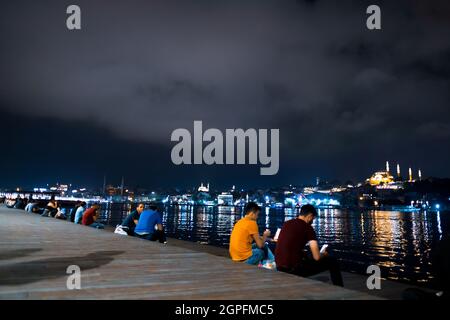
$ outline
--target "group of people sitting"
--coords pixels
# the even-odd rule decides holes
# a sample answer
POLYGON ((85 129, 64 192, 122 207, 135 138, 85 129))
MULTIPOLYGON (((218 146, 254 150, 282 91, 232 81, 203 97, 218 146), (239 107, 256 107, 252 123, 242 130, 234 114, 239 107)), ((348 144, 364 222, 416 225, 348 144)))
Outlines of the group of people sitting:
POLYGON ((258 265, 267 260, 274 260, 278 271, 284 272, 304 277, 311 276, 328 270, 331 276, 331 280, 334 285, 343 286, 343 282, 339 265, 336 259, 330 255, 326 249, 320 250, 315 232, 312 226, 313 221, 317 215, 316 209, 311 205, 305 205, 301 207, 299 215, 295 218, 284 223, 278 236, 277 239, 270 239, 271 234, 269 230, 265 230, 261 236, 259 233, 257 222, 261 209, 255 202, 249 202, 244 209, 245 216, 236 223, 231 233, 229 251, 232 260, 238 262, 242 262, 253 265, 258 265), (273 255, 268 245, 268 241, 276 242, 275 255, 273 255), (308 246, 310 250, 306 250, 308 246))
MULTIPOLYGON (((278 271, 306 277, 329 270, 333 284, 343 286, 342 278, 337 260, 328 254, 327 250, 320 250, 315 232, 312 226, 314 219, 317 215, 316 209, 311 205, 302 206, 299 215, 294 219, 285 222, 276 240, 271 238, 270 230, 265 230, 260 236, 257 222, 261 209, 255 202, 249 202, 244 209, 244 217, 235 224, 230 237, 229 253, 233 261, 242 262, 253 265, 259 265, 266 261, 274 261, 278 271), (276 243, 275 255, 271 252, 268 242, 276 243), (309 251, 305 250, 309 246, 309 251)), ((27 201, 20 199, 13 204, 9 204, 9 207, 24 209, 28 212, 38 213, 42 216, 69 220, 75 223, 100 229, 104 228, 103 224, 97 221, 100 213, 100 205, 96 202, 88 208, 86 202, 78 201, 67 216, 60 206, 53 195, 45 207, 41 208, 38 202, 31 199, 27 201)), ((162 223, 162 217, 156 205, 151 205, 146 209, 144 203, 139 203, 136 207, 123 221, 114 232, 162 243, 167 243, 166 237, 162 223)))
POLYGON ((94 227, 99 229, 103 229, 104 225, 97 221, 100 213, 100 205, 97 203, 92 204, 88 209, 87 203, 82 201, 77 201, 75 205, 71 210, 69 216, 66 212, 66 208, 61 208, 61 207, 53 195, 48 202, 43 206, 41 201, 36 200, 32 198, 26 199, 18 197, 15 199, 6 199, 5 203, 8 208, 22 209, 30 213, 40 214, 43 217, 49 217, 64 220, 69 220, 74 223, 94 227))
POLYGON ((125 233, 130 236, 134 236, 151 241, 158 241, 161 243, 167 243, 166 237, 162 223, 162 218, 156 205, 151 205, 146 210, 144 203, 139 203, 136 208, 125 218, 121 225, 116 228, 116 233, 125 233))
MULTIPOLYGON (((301 207, 298 217, 285 222, 276 239, 270 239, 271 232, 267 229, 260 236, 257 222, 261 209, 255 202, 249 202, 244 209, 244 217, 234 225, 230 239, 229 253, 232 260, 238 262, 243 262, 253 265, 259 265, 266 261, 273 261, 277 270, 299 276, 306 277, 328 270, 331 275, 331 279, 334 285, 343 286, 343 281, 337 260, 325 250, 320 250, 315 232, 312 225, 317 213, 316 209, 311 205, 305 205, 301 207), (275 255, 271 252, 268 242, 276 243, 275 255)), ((75 223, 100 229, 104 228, 103 224, 97 221, 100 213, 100 205, 96 202, 88 208, 86 202, 78 201, 67 216, 53 196, 44 208, 40 208, 38 201, 19 199, 7 206, 24 209, 28 212, 38 213, 42 216, 69 220, 75 223)), ((139 203, 136 207, 123 221, 114 232, 162 243, 167 243, 166 237, 162 223, 162 217, 156 205, 151 205, 146 209, 144 203, 139 203)))
POLYGON ((100 214, 100 205, 97 203, 92 204, 88 209, 86 202, 82 201, 78 201, 75 206, 71 211, 70 216, 70 220, 76 224, 80 224, 92 227, 99 229, 104 229, 105 225, 97 221, 100 214))
MULTIPOLYGON (((98 221, 100 214, 100 204, 94 203, 88 208, 87 203, 83 201, 77 201, 74 207, 70 210, 70 214, 67 215, 65 209, 61 207, 53 195, 44 208, 37 200, 29 199, 25 199, 18 197, 15 199, 4 199, 5 204, 10 208, 22 209, 28 212, 39 214, 44 217, 50 217, 58 219, 69 220, 74 223, 92 227, 99 229, 104 229, 105 225, 98 221)), ((158 241, 161 243, 167 243, 166 237, 162 223, 162 217, 156 205, 150 205, 147 210, 144 203, 139 203, 136 207, 123 221, 119 229, 123 232, 116 232, 144 239, 154 241, 158 241)))

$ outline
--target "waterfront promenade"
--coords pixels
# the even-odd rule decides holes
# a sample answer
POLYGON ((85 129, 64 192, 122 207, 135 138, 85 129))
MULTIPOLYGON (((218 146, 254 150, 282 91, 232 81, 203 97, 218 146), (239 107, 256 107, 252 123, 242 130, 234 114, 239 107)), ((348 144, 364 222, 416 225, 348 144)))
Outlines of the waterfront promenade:
POLYGON ((236 263, 227 258, 179 246, 175 244, 167 245, 115 234, 107 230, 99 230, 55 219, 45 218, 19 210, 6 208, 0 205, 0 299, 253 299, 376 299, 376 297, 363 293, 333 286, 322 282, 236 263), (69 265, 78 265, 81 269, 81 290, 68 290, 66 284, 68 275, 66 271, 69 265))

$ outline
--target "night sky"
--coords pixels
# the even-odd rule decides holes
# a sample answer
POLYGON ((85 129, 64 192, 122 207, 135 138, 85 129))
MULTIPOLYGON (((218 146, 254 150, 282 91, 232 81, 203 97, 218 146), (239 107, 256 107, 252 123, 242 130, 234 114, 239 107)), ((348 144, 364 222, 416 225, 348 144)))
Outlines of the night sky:
POLYGON ((185 1, 112 1, 24 1, 19 0, 2 3, 0 13, 0 136, 3 140, 0 161, 0 187, 31 186, 62 182, 100 187, 106 174, 108 183, 119 184, 122 175, 129 187, 190 187, 209 180, 213 187, 266 187, 290 184, 314 183, 316 176, 330 179, 361 181, 390 160, 392 169, 399 160, 404 174, 410 164, 416 172, 420 166, 424 176, 450 177, 450 1, 445 1, 213 1, 209 0, 185 1), (259 166, 175 166, 170 160, 170 133, 177 128, 188 128, 192 133, 194 120, 202 120, 204 128, 280 128, 280 170, 276 176, 259 176, 259 166), (382 30, 372 32, 366 28, 366 9, 369 4, 378 4, 382 11, 382 30), (82 30, 70 31, 66 28, 66 7, 71 4, 80 5, 82 12, 82 30))

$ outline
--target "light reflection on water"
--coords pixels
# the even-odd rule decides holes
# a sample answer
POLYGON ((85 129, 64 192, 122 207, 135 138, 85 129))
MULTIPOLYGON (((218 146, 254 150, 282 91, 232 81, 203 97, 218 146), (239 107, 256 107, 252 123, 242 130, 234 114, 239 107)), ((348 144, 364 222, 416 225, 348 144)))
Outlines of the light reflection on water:
MULTIPOLYGON (((431 250, 436 244, 443 232, 448 232, 449 212, 410 212, 388 211, 355 211, 336 209, 321 209, 313 225, 321 244, 327 243, 335 254, 340 260, 344 270, 363 273, 370 264, 378 264, 382 270, 382 276, 386 278, 425 285, 432 279, 431 270, 431 250)), ((235 222, 242 217, 242 207, 184 206, 167 206, 164 211, 163 220, 168 236, 180 239, 199 242, 224 247, 228 247, 230 233, 235 222)), ((264 208, 258 222, 261 232, 268 227, 274 235, 278 227, 282 226, 283 222, 296 217, 297 213, 295 209, 283 208, 275 209, 264 208)), ((114 225, 120 222, 131 209, 129 205, 113 204, 104 211, 109 223, 114 225)))

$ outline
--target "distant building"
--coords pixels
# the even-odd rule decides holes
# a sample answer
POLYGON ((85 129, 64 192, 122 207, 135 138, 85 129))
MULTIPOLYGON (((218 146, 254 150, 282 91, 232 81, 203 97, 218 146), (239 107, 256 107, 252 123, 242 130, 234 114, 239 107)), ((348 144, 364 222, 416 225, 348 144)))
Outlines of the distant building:
POLYGON ((204 186, 202 182, 199 188, 198 187, 198 192, 209 192, 209 183, 206 185, 208 186, 204 186))
POLYGON ((234 204, 233 197, 233 195, 229 193, 225 192, 222 192, 219 196, 218 194, 217 201, 218 205, 223 205, 230 206, 234 204))

